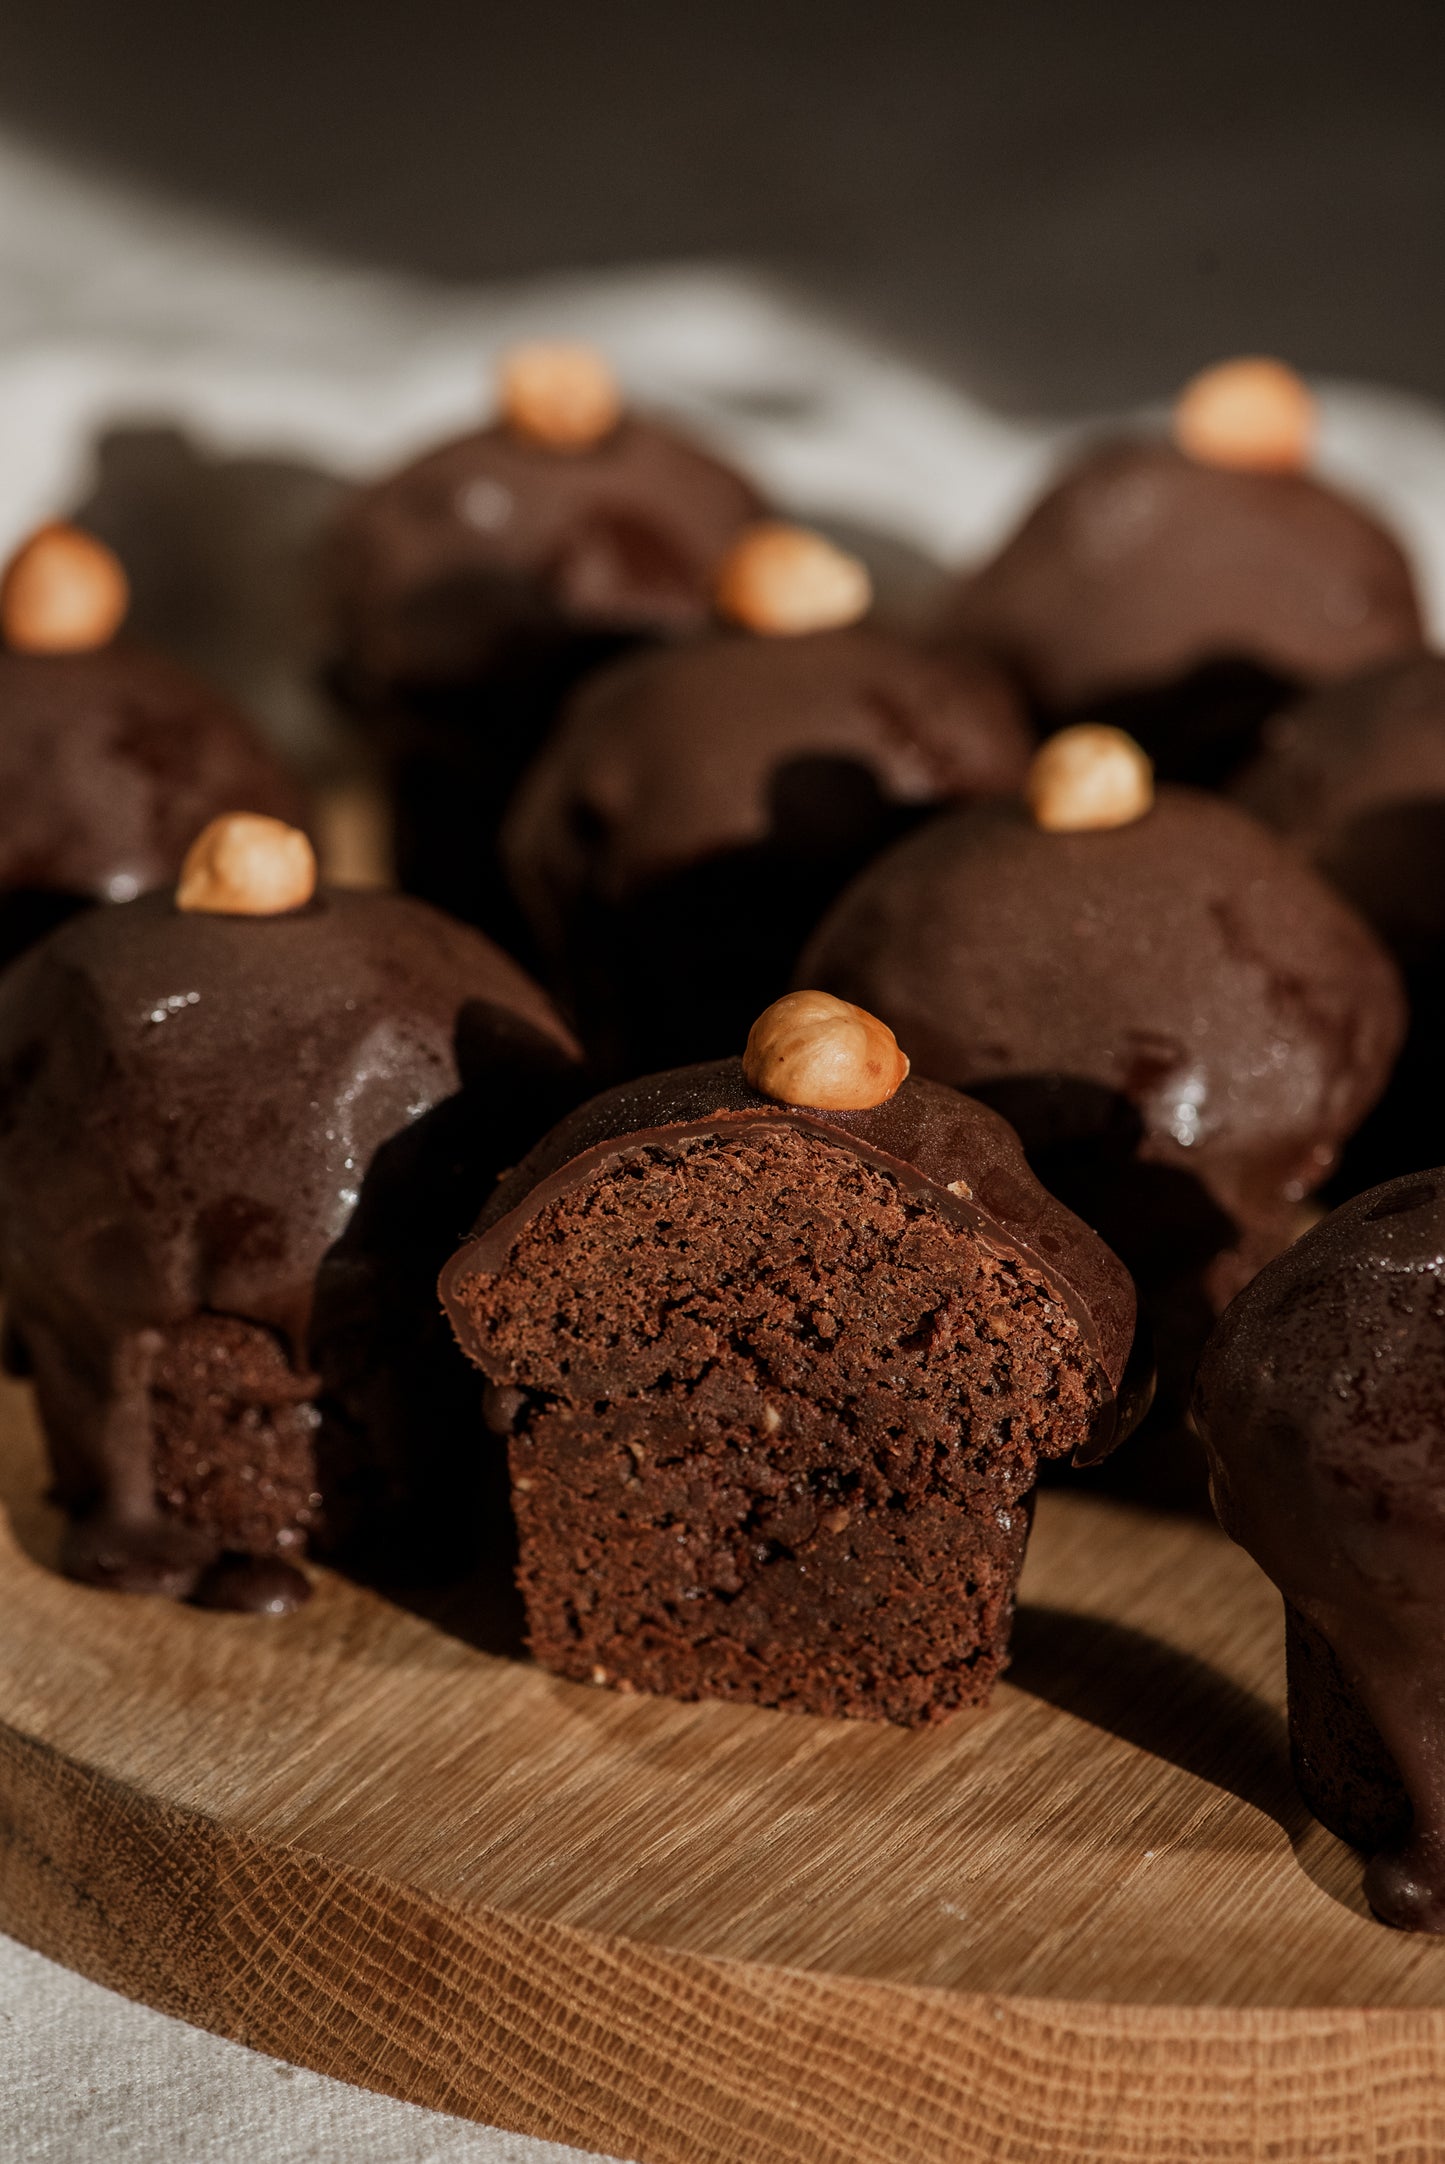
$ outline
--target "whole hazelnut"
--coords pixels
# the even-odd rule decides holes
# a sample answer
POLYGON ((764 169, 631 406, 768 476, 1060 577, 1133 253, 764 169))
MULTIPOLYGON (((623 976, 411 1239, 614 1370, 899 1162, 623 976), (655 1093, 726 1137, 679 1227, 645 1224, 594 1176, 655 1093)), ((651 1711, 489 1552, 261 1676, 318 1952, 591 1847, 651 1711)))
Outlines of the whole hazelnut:
POLYGON ((588 345, 538 342, 518 346, 504 357, 500 373, 501 410, 509 428, 530 441, 558 451, 585 450, 612 433, 622 416, 623 402, 618 383, 604 358, 588 345))
POLYGON ((258 916, 278 915, 301 908, 315 893, 317 870, 313 847, 304 832, 270 816, 234 812, 216 817, 201 831, 187 853, 176 892, 176 907, 187 912, 258 916))
POLYGON ((886 1024, 863 1009, 822 991, 807 990, 789 993, 770 1005, 751 1027, 743 1060, 744 1079, 756 1090, 778 1102, 802 1108, 857 1111, 881 1105, 893 1096, 909 1073, 909 1063, 886 1024))
POLYGON ((104 543, 76 527, 57 522, 39 527, 11 558, 0 581, 0 628, 11 650, 31 654, 58 654, 91 651, 107 644, 122 625, 130 602, 126 574, 116 556, 104 543))
POLYGON ((1024 783, 1024 797, 1035 825, 1048 832, 1075 832, 1116 828, 1132 823, 1150 810, 1154 796, 1152 764, 1142 749, 1123 731, 1101 724, 1080 724, 1064 729, 1044 742, 1034 756, 1024 783))
POLYGON ((1268 358, 1244 358, 1221 363, 1194 376, 1175 404, 1173 423, 1175 441, 1184 452, 1201 463, 1247 471, 1298 472, 1309 463, 1316 429, 1316 407, 1312 394, 1298 375, 1284 364, 1268 358))
POLYGON ((872 603, 872 580, 864 564, 809 529, 767 520, 753 525, 736 541, 721 562, 715 582, 715 601, 719 614, 745 628, 766 635, 796 635, 849 625, 865 616, 872 603))

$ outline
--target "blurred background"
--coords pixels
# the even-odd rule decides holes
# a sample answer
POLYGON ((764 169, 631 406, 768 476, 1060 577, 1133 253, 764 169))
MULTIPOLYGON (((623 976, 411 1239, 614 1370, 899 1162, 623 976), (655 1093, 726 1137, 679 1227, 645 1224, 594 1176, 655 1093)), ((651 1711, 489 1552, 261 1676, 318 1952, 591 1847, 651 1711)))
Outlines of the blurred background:
POLYGON ((1133 0, 896 0, 738 0, 710 9, 680 1, 261 0, 209 9, 188 0, 9 0, 0 102, 0 551, 41 517, 75 511, 123 552, 135 586, 134 628, 215 675, 305 757, 329 757, 305 615, 307 553, 339 489, 482 417, 496 353, 519 336, 582 336, 606 348, 633 397, 715 440, 784 505, 862 547, 888 600, 920 591, 932 570, 991 549, 1021 511, 1074 426, 1165 400, 1196 367, 1234 351, 1275 351, 1324 384, 1323 471, 1381 506, 1412 542, 1437 621, 1445 622, 1445 366, 1445 11, 1436 0, 1217 0, 1208 10, 1133 0))
POLYGON ((87 172, 127 182, 348 263, 464 282, 568 269, 710 260, 778 273, 953 375, 1005 413, 1079 413, 1161 396, 1204 357, 1245 347, 1278 350, 1306 369, 1445 395, 1445 285, 1437 274, 1445 222, 1445 13, 1436 0, 1217 0, 1207 8, 1123 0, 897 0, 736 0, 711 8, 674 0, 540 0, 498 7, 483 0, 250 0, 240 8, 158 0, 15 0, 6 8, 0 127, 87 172))

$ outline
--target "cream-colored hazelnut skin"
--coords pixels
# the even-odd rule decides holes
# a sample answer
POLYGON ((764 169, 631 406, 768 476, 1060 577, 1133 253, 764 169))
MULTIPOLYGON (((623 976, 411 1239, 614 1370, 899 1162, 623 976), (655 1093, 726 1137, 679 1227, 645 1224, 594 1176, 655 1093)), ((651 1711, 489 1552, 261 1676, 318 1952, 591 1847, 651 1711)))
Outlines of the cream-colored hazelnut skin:
POLYGON ((1033 757, 1024 785, 1024 798, 1036 826, 1048 832, 1077 832, 1115 828, 1135 822, 1150 810, 1154 797, 1152 763, 1136 742, 1122 731, 1105 725, 1084 723, 1064 729, 1043 743, 1033 757))
POLYGON ((187 852, 177 889, 176 904, 182 911, 233 915, 270 916, 297 910, 314 896, 318 871, 312 845, 304 832, 268 816, 234 812, 217 817, 202 830, 187 852))
POLYGON ((1174 435, 1178 446, 1197 462, 1245 471, 1299 472, 1310 463, 1317 423, 1316 401, 1302 379, 1283 363, 1267 358, 1246 358, 1221 363, 1196 375, 1179 396, 1174 409, 1174 435))
POLYGON ((10 650, 30 654, 62 654, 95 650, 107 644, 120 628, 129 607, 129 585, 123 568, 111 549, 93 536, 73 526, 57 522, 39 527, 11 558, 0 581, 0 629, 10 650))
POLYGON ((501 411, 510 429, 532 442, 559 451, 581 451, 601 441, 615 429, 623 413, 623 398, 617 382, 604 357, 586 345, 538 342, 518 346, 503 358, 500 373, 501 411))
POLYGON ((780 522, 763 521, 748 528, 725 555, 715 580, 715 601, 719 614, 745 628, 764 635, 789 636, 845 626, 861 619, 872 605, 872 582, 865 566, 814 531, 780 522))
POLYGON ((865 1010, 819 990, 791 992, 769 1006, 751 1027, 743 1060, 744 1077, 754 1089, 778 1102, 802 1108, 855 1111, 880 1105, 892 1097, 909 1074, 909 1064, 888 1026, 865 1010))

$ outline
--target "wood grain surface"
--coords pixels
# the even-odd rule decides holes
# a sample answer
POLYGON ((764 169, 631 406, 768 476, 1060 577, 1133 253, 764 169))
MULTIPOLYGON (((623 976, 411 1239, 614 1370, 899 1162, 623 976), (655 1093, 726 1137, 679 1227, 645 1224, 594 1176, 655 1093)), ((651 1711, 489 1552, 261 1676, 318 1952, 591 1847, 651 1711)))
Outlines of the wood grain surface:
POLYGON ((1445 2157, 1445 1943, 1388 1933, 1363 1910, 1358 1859, 1312 1824, 1292 1793, 1285 1750, 1279 1604, 1249 1561, 1210 1529, 1056 1493, 1041 1500, 1010 1677, 991 1711, 928 1733, 613 1695, 556 1681, 504 1651, 505 1600, 460 1600, 427 1616, 324 1573, 309 1607, 284 1621, 215 1615, 73 1587, 50 1569, 56 1543, 26 1391, 4 1386, 0 1417, 0 1927, 109 1985, 264 2050, 432 2106, 657 2164, 975 2164, 1172 2164, 1172 2159, 1329 2159, 1404 2164, 1445 2157))

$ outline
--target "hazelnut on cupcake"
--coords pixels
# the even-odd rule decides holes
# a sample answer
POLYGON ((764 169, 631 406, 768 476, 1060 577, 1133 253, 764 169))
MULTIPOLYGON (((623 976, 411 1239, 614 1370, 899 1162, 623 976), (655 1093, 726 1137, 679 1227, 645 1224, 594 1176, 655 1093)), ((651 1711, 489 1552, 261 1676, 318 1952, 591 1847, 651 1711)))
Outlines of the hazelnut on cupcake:
POLYGON ((1044 726, 1090 717, 1121 724, 1142 741, 1164 779, 1217 785, 1248 756, 1264 717, 1297 691, 1374 665, 1422 644, 1421 608, 1410 564, 1397 539, 1368 511, 1311 471, 1317 425, 1313 396, 1295 373, 1272 359, 1240 359, 1205 370, 1179 396, 1169 436, 1105 441, 1067 467, 992 560, 957 581, 939 615, 938 636, 984 646, 1015 671, 1044 726))
POLYGON ((836 893, 880 850, 940 806, 1017 788, 1033 742, 1014 691, 996 668, 933 656, 874 617, 867 569, 814 531, 767 521, 745 532, 724 558, 717 577, 717 626, 710 635, 613 664, 580 687, 519 789, 503 828, 503 856, 540 952, 602 1070, 623 1075, 719 1055, 741 1040, 760 1004, 785 989, 803 942, 836 893))
POLYGON ((488 1422, 509 1457, 531 1651, 550 1670, 581 1683, 919 1725, 986 1701, 1005 1659, 1039 1463, 1111 1447, 1134 1317, 1128 1274, 1102 1243, 1037 1184, 1008 1125, 954 1089, 910 1075, 907 1056, 878 1017, 814 990, 786 995, 754 1020, 744 1055, 651 1077, 607 1092, 568 1117, 505 1179, 441 1280, 459 1343, 486 1377, 488 1422))
POLYGON ((588 668, 638 642, 685 635, 707 622, 717 566, 736 535, 765 508, 748 480, 683 432, 631 410, 604 356, 587 346, 533 343, 504 354, 497 374, 497 417, 353 494, 329 535, 319 572, 329 672, 344 701, 375 734, 393 780, 400 878, 409 889, 489 928, 512 929, 510 907, 493 859, 496 830, 517 775, 543 740, 566 691, 588 668))
POLYGON ((51 934, 0 977, 0 1267, 9 1366, 33 1377, 58 1500, 69 1518, 64 1567, 94 1585, 278 1612, 306 1596, 300 1557, 319 1542, 397 1576, 436 1559, 436 1534, 475 1529, 473 1455, 455 1441, 473 1417, 467 1371, 450 1353, 431 1291, 457 1222, 567 1096, 573 1047, 542 993, 482 937, 405 896, 320 888, 306 835, 271 817, 235 813, 217 818, 193 841, 177 887, 78 917, 51 934))
POLYGON ((68 916, 93 903, 124 900, 174 881, 195 831, 223 809, 243 809, 297 823, 304 819, 302 793, 247 720, 211 687, 174 662, 127 640, 128 583, 121 563, 102 542, 77 527, 51 523, 30 534, 0 576, 0 961, 12 956, 68 916))
POLYGON ((1255 1267, 1294 1236, 1299 1206, 1331 1173, 1342 1145, 1383 1089, 1404 1030, 1404 1000, 1394 964, 1350 906, 1279 839, 1237 807, 1200 792, 1153 783, 1148 760, 1130 739, 1106 725, 1080 724, 1049 739, 1035 756, 1022 799, 968 807, 939 817, 875 861, 843 895, 805 948, 798 975, 879 1015, 908 1048, 916 1071, 984 1097, 1017 1127, 1036 1173, 1128 1262, 1159 1344, 1162 1417, 1181 1418, 1194 1361, 1213 1316, 1255 1267))

